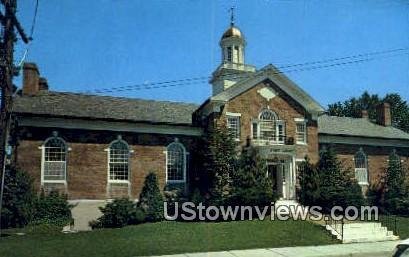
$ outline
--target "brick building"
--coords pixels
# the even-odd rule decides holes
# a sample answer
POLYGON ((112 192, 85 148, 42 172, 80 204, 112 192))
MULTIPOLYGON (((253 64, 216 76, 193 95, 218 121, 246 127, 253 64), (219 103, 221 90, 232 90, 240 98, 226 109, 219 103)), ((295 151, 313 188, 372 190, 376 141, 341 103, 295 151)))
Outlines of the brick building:
POLYGON ((45 79, 41 78, 36 64, 28 63, 24 65, 23 87, 15 102, 14 113, 18 124, 15 131, 18 141, 14 152, 17 165, 32 174, 36 188, 52 189, 56 188, 67 193, 70 199, 107 199, 121 196, 138 197, 146 175, 152 171, 158 175, 161 189, 170 184, 190 184, 193 178, 191 155, 195 148, 195 142, 205 129, 225 123, 240 145, 244 145, 250 138, 250 143, 259 148, 268 165, 268 172, 275 180, 274 187, 284 199, 295 199, 297 165, 307 154, 313 162, 317 161, 320 147, 331 145, 345 165, 355 172, 357 180, 365 188, 369 183, 374 182, 384 173, 389 153, 395 150, 405 164, 409 163, 409 134, 391 126, 391 117, 389 105, 385 104, 379 107, 379 118, 371 122, 364 111, 362 119, 326 116, 324 109, 302 89, 272 65, 259 69, 245 63, 245 40, 240 30, 232 24, 221 37, 222 62, 213 74, 211 81, 213 88, 213 95, 200 106, 193 104, 55 92, 50 90, 45 79))

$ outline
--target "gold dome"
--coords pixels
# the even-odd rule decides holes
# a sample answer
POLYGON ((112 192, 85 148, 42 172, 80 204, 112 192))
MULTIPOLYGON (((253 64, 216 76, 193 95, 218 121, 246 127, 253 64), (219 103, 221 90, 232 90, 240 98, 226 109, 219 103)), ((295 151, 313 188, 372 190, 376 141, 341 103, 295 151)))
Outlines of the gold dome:
POLYGON ((241 38, 243 37, 241 32, 237 27, 233 26, 229 27, 223 34, 222 39, 232 37, 237 37, 241 38))

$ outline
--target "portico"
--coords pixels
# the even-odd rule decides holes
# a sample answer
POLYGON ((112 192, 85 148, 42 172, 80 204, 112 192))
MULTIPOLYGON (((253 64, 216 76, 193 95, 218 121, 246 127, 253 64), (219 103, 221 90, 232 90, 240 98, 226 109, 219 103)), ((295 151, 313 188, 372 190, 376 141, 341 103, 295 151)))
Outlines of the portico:
POLYGON ((260 146, 258 147, 260 155, 266 160, 267 168, 267 174, 271 177, 273 184, 273 189, 278 195, 280 200, 291 200, 295 199, 296 195, 296 180, 295 155, 295 146, 291 145, 271 145, 269 146, 260 146))

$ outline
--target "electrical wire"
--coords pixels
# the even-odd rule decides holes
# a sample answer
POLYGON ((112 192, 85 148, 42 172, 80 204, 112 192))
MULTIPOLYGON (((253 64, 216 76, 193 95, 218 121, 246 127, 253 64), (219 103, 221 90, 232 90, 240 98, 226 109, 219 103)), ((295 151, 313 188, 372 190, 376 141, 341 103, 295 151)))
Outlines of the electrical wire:
MULTIPOLYGON (((402 48, 373 52, 368 53, 336 58, 326 59, 318 61, 314 61, 294 64, 279 66, 275 67, 280 70, 271 74, 279 74, 297 72, 327 68, 371 61, 377 59, 397 56, 409 53, 409 47, 402 48), (296 69, 288 69, 288 68, 298 67, 296 69), (389 54, 402 52, 404 52, 392 55, 389 54), (320 64, 326 64, 324 65, 318 65, 320 64)), ((111 93, 136 90, 146 90, 160 88, 172 87, 185 85, 200 84, 206 83, 213 77, 209 76, 203 76, 199 77, 188 78, 166 81, 146 83, 137 84, 117 87, 98 89, 90 91, 86 91, 85 93, 95 93, 99 94, 104 93, 111 93)), ((247 78, 251 76, 251 74, 240 72, 232 72, 219 76, 220 78, 224 77, 234 79, 247 78)))

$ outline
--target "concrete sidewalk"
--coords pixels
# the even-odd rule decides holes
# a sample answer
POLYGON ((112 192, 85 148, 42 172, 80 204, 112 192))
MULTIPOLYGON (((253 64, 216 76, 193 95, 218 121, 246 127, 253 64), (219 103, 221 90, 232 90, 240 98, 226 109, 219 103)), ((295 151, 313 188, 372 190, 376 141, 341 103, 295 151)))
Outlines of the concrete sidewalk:
POLYGON ((160 257, 387 257, 391 256, 393 250, 399 241, 386 241, 384 242, 366 243, 342 244, 319 246, 295 247, 276 248, 264 249, 240 250, 236 250, 219 252, 197 253, 190 253, 174 255, 164 255, 160 257))

